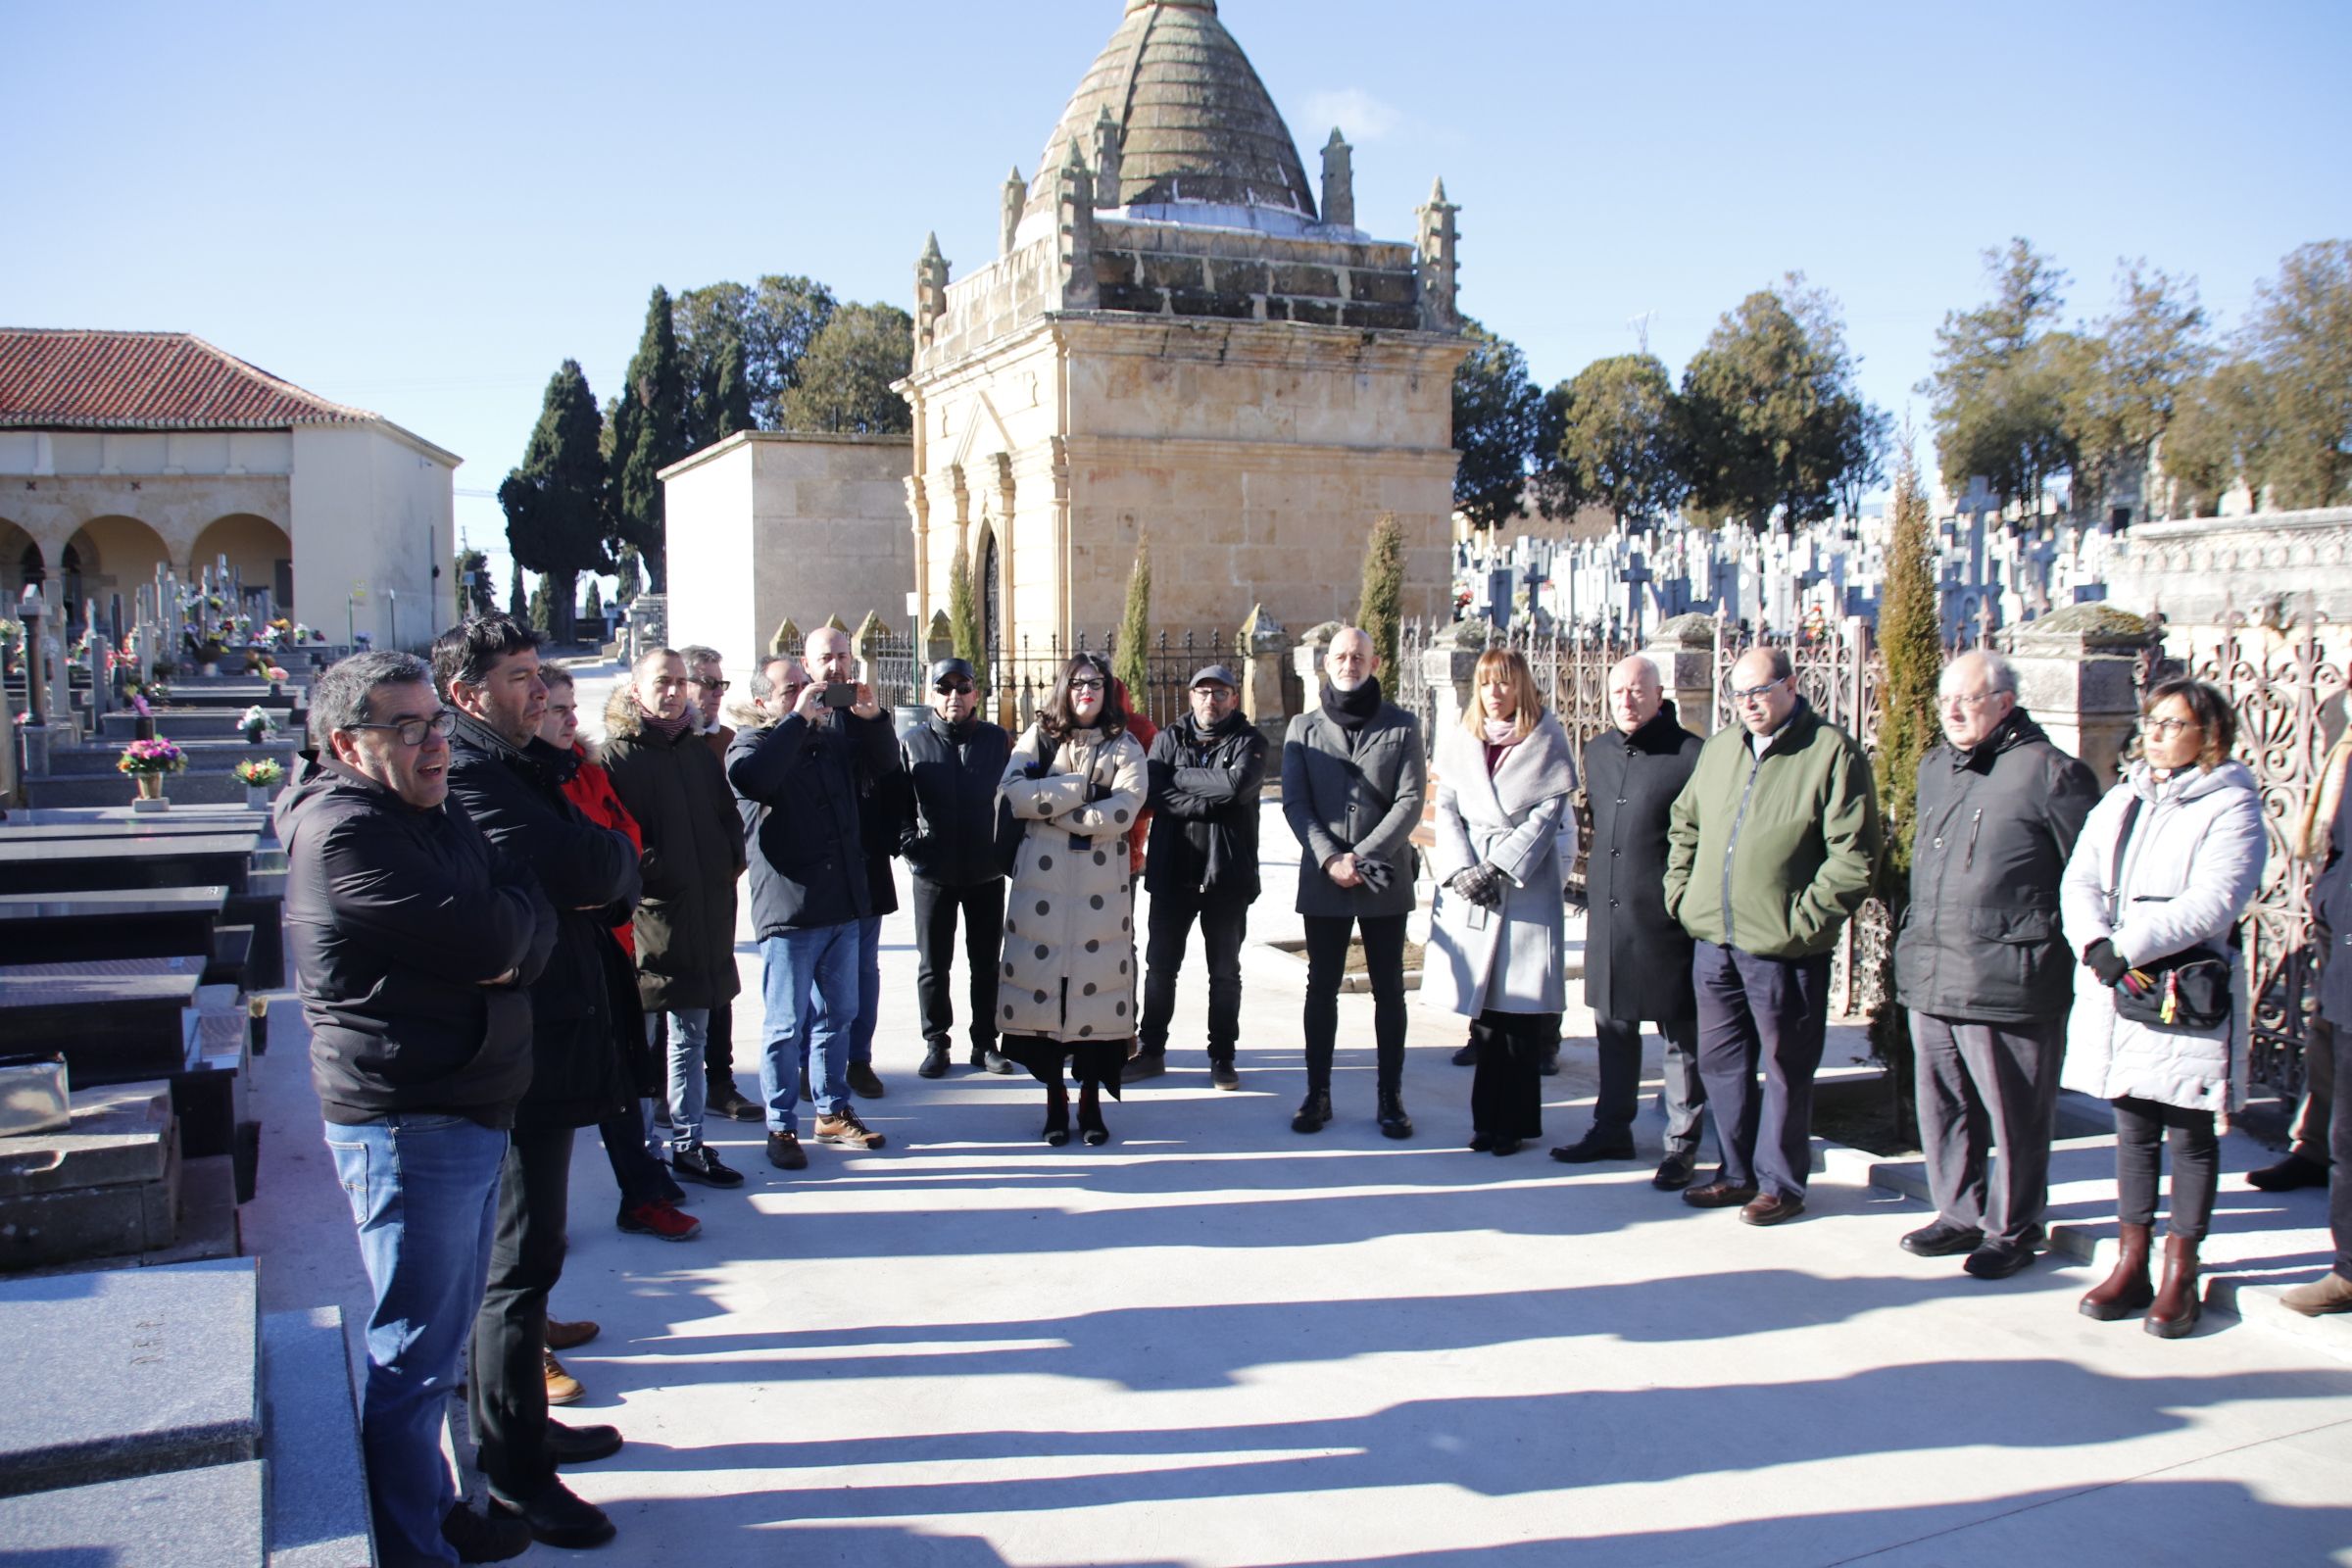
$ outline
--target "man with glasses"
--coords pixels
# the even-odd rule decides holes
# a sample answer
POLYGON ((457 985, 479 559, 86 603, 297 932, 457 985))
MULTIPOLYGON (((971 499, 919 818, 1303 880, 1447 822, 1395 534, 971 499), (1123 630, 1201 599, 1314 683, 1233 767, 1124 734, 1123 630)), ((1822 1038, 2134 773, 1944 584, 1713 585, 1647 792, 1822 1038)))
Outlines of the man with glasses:
MULTIPOLYGON (((722 704, 731 684, 724 676, 721 654, 707 645, 689 645, 679 649, 687 669, 686 689, 694 725, 723 771, 726 755, 737 731, 722 720, 722 704)), ((757 1122, 762 1116, 759 1106, 741 1093, 735 1077, 732 1044, 732 997, 711 1005, 704 1049, 706 1080, 706 1115, 757 1122)), ((726 820, 730 832, 735 831, 736 821, 730 798, 726 820)))
POLYGON ((1732 698, 1739 722, 1710 737, 1670 813, 1665 906, 1692 938, 1699 1069, 1707 1102, 1713 1106, 1722 1164, 1712 1181, 1684 1190, 1684 1201, 1695 1207, 1739 1207, 1745 1223, 1774 1226, 1802 1214, 1809 1169, 1812 1082, 1825 1045, 1830 958, 1839 931, 1869 894, 1883 836, 1868 759, 1849 735, 1820 718, 1797 692, 1789 655, 1782 648, 1756 648, 1732 667, 1732 698))
POLYGON ((953 1021, 951 968, 958 919, 962 923, 969 977, 969 1060, 972 1068, 1010 1074, 1014 1064, 996 1050, 997 966, 1000 960, 1005 883, 995 850, 998 787, 1009 760, 1011 739, 1005 730, 977 716, 978 695, 974 670, 966 660, 951 657, 930 667, 931 714, 900 739, 901 759, 908 786, 899 848, 909 868, 918 957, 917 992, 927 1051, 917 1074, 935 1080, 950 1070, 953 1021))
MULTIPOLYGON (((850 1033, 846 1083, 858 1098, 883 1099, 887 1090, 872 1067, 873 1044, 878 1024, 880 985, 880 935, 883 918, 899 908, 892 861, 905 809, 904 773, 897 767, 895 747, 890 770, 860 769, 856 782, 860 800, 860 831, 869 884, 869 908, 858 921, 858 1006, 850 1033)), ((805 643, 805 662, 812 680, 841 689, 855 688, 877 714, 875 720, 856 719, 856 723, 879 723, 887 732, 888 722, 872 700, 870 687, 858 684, 858 660, 849 634, 832 625, 810 632, 805 643)))
POLYGON ((867 781, 899 771, 899 755, 889 723, 867 686, 848 685, 843 707, 829 703, 828 679, 811 679, 797 661, 771 657, 753 677, 752 690, 763 724, 738 733, 728 759, 727 777, 736 797, 749 858, 754 933, 761 949, 764 1017, 761 1073, 769 1163, 781 1169, 800 1170, 808 1162, 798 1137, 799 1081, 804 1066, 814 1070, 819 1101, 815 1134, 822 1143, 866 1151, 883 1146, 885 1137, 865 1126, 851 1103, 847 1067, 848 1037, 858 1015, 859 925, 873 904, 862 818, 867 781))
POLYGON ((641 890, 636 852, 625 835, 587 823, 562 793, 578 760, 537 737, 549 691, 540 676, 537 633, 508 615, 490 615, 453 627, 433 644, 434 676, 444 699, 458 713, 449 768, 449 793, 493 844, 527 864, 556 911, 556 946, 531 992, 534 1072, 516 1113, 503 1171, 488 1286, 474 1328, 469 1400, 482 1469, 495 1503, 523 1520, 540 1542, 573 1547, 598 1544, 614 1533, 606 1515, 562 1485, 556 1466, 606 1457, 621 1446, 612 1426, 564 1427, 547 1415, 546 1307, 564 1265, 573 1134, 630 1109, 636 1095, 616 1032, 626 1007, 614 992, 635 982, 604 930, 635 906, 641 890))
POLYGON ((2030 1264, 2042 1235, 2048 1162, 2075 965, 2059 931, 2057 889, 2098 790, 2088 768, 2057 748, 2018 703, 2014 671, 1998 654, 1972 650, 1949 662, 1938 681, 1942 740, 1919 762, 1909 906, 1894 953, 1898 1000, 1910 1012, 1920 1131, 1936 1219, 1900 1239, 1903 1249, 1923 1257, 1966 1253, 1965 1272, 1984 1280, 2007 1277, 2030 1264), (1998 1183, 1987 1180, 1993 1145, 1999 1149, 1998 1183))
POLYGON ((287 856, 285 917, 330 1155, 352 1211, 371 1295, 361 1432, 375 1534, 388 1559, 443 1563, 502 1559, 527 1548, 530 1531, 517 1521, 489 1521, 462 1507, 440 1446, 443 1416, 485 1288, 511 1125, 533 1071, 531 993, 556 943, 557 916, 528 866, 492 846, 468 815, 446 808, 453 712, 442 706, 424 662, 404 653, 359 653, 328 667, 311 686, 311 751, 275 808, 277 831, 287 856))
POLYGON ((1166 1070, 1166 1044, 1185 949, 1196 920, 1200 927, 1209 978, 1206 1049, 1212 1085, 1220 1091, 1239 1090, 1236 1062, 1242 986, 1241 956, 1249 908, 1259 893, 1258 819, 1267 748, 1265 739, 1240 710, 1234 673, 1222 663, 1197 670, 1189 685, 1189 713, 1153 737, 1147 760, 1152 826, 1145 878, 1150 897, 1148 965, 1137 1055, 1123 1070, 1123 1081, 1158 1075, 1166 1070))

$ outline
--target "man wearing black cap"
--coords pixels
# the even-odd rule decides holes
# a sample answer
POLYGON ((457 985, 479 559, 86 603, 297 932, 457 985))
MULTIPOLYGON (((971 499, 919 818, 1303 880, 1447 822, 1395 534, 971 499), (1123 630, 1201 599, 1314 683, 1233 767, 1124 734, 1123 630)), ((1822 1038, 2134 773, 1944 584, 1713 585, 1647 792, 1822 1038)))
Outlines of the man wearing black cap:
POLYGON ((1212 1083, 1221 1091, 1239 1089, 1235 1064, 1241 995, 1240 957, 1249 907, 1258 895, 1258 819, 1267 743, 1238 707, 1235 674, 1222 663, 1197 670, 1190 682, 1190 712, 1155 736, 1147 758, 1152 816, 1145 884, 1150 897, 1147 977, 1137 1054, 1121 1072, 1127 1082, 1166 1072, 1165 1049, 1179 973, 1194 921, 1200 925, 1209 974, 1207 1049, 1212 1083))
POLYGON ((948 1072, 953 1016, 950 970, 959 911, 970 972, 970 1063, 976 1068, 1010 1074, 1013 1064, 996 1050, 996 984, 1006 887, 994 851, 997 789, 1008 763, 1011 740, 1004 728, 976 717, 978 695, 974 669, 965 660, 955 657, 934 662, 929 672, 932 714, 905 734, 900 743, 908 788, 900 851, 909 866, 918 956, 918 997, 928 1050, 918 1075, 937 1079, 948 1072))

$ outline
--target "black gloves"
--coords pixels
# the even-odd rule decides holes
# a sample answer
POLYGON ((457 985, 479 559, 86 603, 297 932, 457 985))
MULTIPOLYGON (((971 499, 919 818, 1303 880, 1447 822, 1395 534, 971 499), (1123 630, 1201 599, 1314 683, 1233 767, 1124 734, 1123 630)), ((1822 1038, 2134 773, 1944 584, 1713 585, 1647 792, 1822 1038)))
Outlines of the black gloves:
POLYGON ((2116 952, 2108 939, 2101 939, 2089 945, 2082 954, 2082 960, 2084 965, 2092 968, 2102 983, 2112 988, 2118 984, 2131 967, 2128 961, 2116 952))

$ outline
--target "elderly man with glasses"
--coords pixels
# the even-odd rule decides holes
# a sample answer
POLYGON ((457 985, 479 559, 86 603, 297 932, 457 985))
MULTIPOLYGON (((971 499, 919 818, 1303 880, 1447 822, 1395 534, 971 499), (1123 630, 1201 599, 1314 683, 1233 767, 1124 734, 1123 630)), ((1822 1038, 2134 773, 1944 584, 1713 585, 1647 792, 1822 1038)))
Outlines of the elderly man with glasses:
POLYGON ((531 1532, 521 1520, 487 1521, 462 1507, 440 1446, 444 1412, 487 1282, 510 1127, 533 1074, 531 991, 557 943, 557 914, 529 866, 495 848, 466 812, 446 807, 454 711, 442 706, 425 662, 406 653, 359 653, 327 668, 311 689, 311 752, 275 810, 288 859, 285 916, 328 1148, 357 1227, 360 1255, 371 1289, 361 1431, 376 1539, 389 1559, 448 1563, 505 1558, 528 1547, 531 1532))
POLYGON ((1004 729, 978 716, 979 696, 973 666, 958 657, 937 661, 928 671, 932 712, 899 741, 903 766, 908 782, 898 846, 909 868, 918 958, 917 994, 927 1051, 917 1073, 931 1080, 945 1076, 951 1066, 953 1014, 951 968, 958 921, 962 924, 969 975, 969 1058, 972 1068, 1008 1075, 1014 1064, 997 1051, 996 998, 1006 878, 996 852, 997 791, 1010 757, 1011 739, 1004 729))
POLYGON ((1936 1219, 1901 1238, 1903 1249, 1923 1257, 1968 1253, 1964 1269, 1975 1278, 2001 1279, 2032 1263, 2042 1231, 2048 1164, 2074 965, 2059 931, 2059 883, 2098 790, 2088 769, 2055 746, 2018 702, 2014 672, 1999 654, 1963 653, 1944 669, 1938 688, 1942 739, 1919 762, 1909 908, 1895 946, 1897 999, 1909 1011, 1915 1052, 1919 1121, 1936 1219), (1998 1184, 1987 1180, 1993 1147, 1999 1148, 1998 1184))
POLYGON ((1852 737, 1819 717, 1797 691, 1789 656, 1781 648, 1755 648, 1734 663, 1731 694, 1740 722, 1711 736, 1670 812, 1665 907, 1692 938, 1700 1076, 1715 1118, 1722 1166, 1711 1181, 1685 1189, 1684 1201, 1695 1207, 1739 1207, 1745 1223, 1773 1226, 1802 1214, 1809 1172, 1812 1083, 1825 1045, 1830 958, 1840 928, 1860 906, 1872 884, 1883 833, 1868 760, 1852 737))

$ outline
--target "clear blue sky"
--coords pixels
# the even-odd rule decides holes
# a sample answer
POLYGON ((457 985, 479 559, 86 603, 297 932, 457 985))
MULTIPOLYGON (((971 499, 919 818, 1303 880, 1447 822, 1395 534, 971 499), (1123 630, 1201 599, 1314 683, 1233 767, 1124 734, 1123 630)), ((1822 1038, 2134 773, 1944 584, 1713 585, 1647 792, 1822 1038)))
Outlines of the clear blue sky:
MULTIPOLYGON (((487 493, 519 459, 548 375, 567 356, 609 396, 635 344, 649 288, 802 271, 850 298, 910 303, 912 266, 930 229, 959 271, 990 257, 1005 168, 1030 174, 1063 103, 1121 15, 1121 0, 647 6, 585 3, 83 5, 0 3, 0 56, 12 61, 11 162, 0 209, 0 318, 9 324, 186 329, 323 396, 368 407, 460 454, 460 528, 503 557, 503 518, 487 493)), ((2070 317, 2103 312, 2121 256, 2191 275, 2225 326, 2294 245, 2352 233, 2352 7, 2341 0, 2231 0, 2231 4, 1847 3, 1223 0, 1220 16, 1251 58, 1309 158, 1337 122, 1355 144, 1358 222, 1385 237, 1410 237, 1413 209, 1441 173, 1461 212, 1464 308, 1521 345, 1544 385, 1637 342, 1632 318, 1647 315, 1650 346, 1677 371, 1728 307, 1793 269, 1840 298, 1870 397, 1913 414, 1942 313, 1981 295, 1980 251, 2023 233, 2074 274, 2070 317)))

